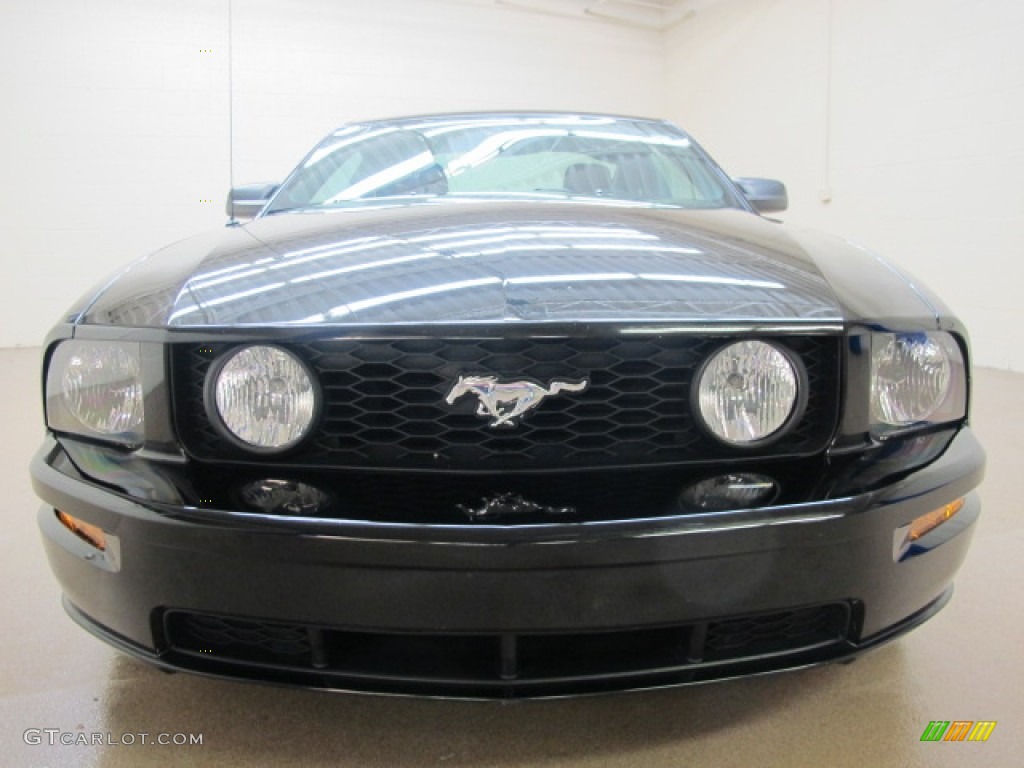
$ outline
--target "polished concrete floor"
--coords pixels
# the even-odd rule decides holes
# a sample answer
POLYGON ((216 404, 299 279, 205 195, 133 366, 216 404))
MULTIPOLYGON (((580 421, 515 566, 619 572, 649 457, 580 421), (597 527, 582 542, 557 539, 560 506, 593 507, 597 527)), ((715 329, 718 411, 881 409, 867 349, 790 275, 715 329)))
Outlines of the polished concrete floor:
POLYGON ((57 588, 45 561, 34 520, 38 503, 30 488, 26 465, 42 437, 37 368, 39 350, 0 350, 0 402, 5 430, 0 438, 0 480, 8 488, 0 563, 0 766, 15 768, 91 766, 383 766, 673 766, 1024 766, 1024 661, 1020 651, 1024 634, 1024 518, 1013 483, 1024 476, 1024 375, 977 370, 973 422, 990 456, 983 515, 951 605, 924 627, 852 664, 675 690, 549 702, 479 703, 376 698, 283 689, 164 674, 117 654, 76 627, 62 612, 57 588), (130 734, 202 734, 202 746, 145 745, 67 746, 25 743, 28 729, 52 729, 71 734, 111 733, 116 740, 130 734), (929 720, 995 720, 998 724, 987 743, 922 743, 919 739, 929 720))

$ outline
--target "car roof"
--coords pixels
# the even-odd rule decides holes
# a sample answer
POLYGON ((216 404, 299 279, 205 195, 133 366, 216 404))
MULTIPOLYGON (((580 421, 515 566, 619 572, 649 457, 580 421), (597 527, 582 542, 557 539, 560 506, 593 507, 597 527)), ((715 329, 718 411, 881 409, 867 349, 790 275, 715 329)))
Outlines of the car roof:
POLYGON ((397 116, 377 119, 353 120, 337 127, 340 128, 352 125, 385 125, 390 124, 397 125, 411 122, 436 121, 455 119, 479 119, 483 120, 503 117, 512 118, 522 117, 529 118, 601 118, 621 121, 636 122, 675 126, 670 121, 663 119, 607 113, 545 110, 497 110, 493 111, 459 111, 397 116))

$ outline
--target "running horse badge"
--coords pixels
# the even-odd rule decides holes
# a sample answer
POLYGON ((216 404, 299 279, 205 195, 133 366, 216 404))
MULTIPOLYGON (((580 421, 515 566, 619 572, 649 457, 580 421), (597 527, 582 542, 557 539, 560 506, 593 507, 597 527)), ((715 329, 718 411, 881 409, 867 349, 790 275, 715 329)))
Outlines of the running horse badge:
POLYGON ((450 406, 463 395, 471 393, 479 399, 476 415, 491 419, 489 426, 493 428, 516 426, 520 417, 540 404, 544 398, 564 392, 579 393, 587 388, 589 381, 585 379, 576 382, 555 380, 547 387, 532 381, 526 380, 502 383, 494 376, 460 376, 447 395, 446 401, 450 406))

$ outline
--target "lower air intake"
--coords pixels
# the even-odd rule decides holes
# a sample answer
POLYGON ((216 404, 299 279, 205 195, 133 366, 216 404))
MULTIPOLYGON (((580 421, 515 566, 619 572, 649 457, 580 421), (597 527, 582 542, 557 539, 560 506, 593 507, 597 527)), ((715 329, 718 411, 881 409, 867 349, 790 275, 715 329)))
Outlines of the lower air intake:
POLYGON ((828 660, 848 649, 846 642, 851 624, 851 606, 844 602, 786 611, 651 628, 611 631, 531 634, 454 634, 365 632, 172 611, 165 614, 165 633, 174 663, 202 671, 339 689, 489 698, 547 696, 695 682, 828 660))

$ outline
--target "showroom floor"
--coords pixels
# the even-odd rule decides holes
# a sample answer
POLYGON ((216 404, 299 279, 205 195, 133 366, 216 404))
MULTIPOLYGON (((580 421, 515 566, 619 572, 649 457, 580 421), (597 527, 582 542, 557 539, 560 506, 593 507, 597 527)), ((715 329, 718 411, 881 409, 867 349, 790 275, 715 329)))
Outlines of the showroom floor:
POLYGON ((922 628, 854 663, 691 688, 573 700, 503 704, 375 698, 284 689, 165 674, 117 654, 73 625, 64 614, 35 529, 36 501, 26 468, 43 435, 39 402, 38 349, 0 350, 0 396, 6 428, 0 447, 0 477, 9 490, 0 574, 6 593, 0 605, 0 692, 0 765, 21 768, 89 766, 388 766, 649 766, 1021 766, 1024 759, 1024 668, 1019 651, 1024 625, 1020 596, 1024 591, 1024 520, 1011 482, 1024 454, 1024 375, 982 369, 976 373, 974 425, 989 454, 988 477, 983 487, 984 513, 951 605, 922 628), (988 743, 922 743, 919 739, 929 720, 997 720, 988 743), (136 745, 50 746, 42 729, 122 740, 133 734, 136 745), (140 733, 202 735, 199 746, 140 746, 140 733))

